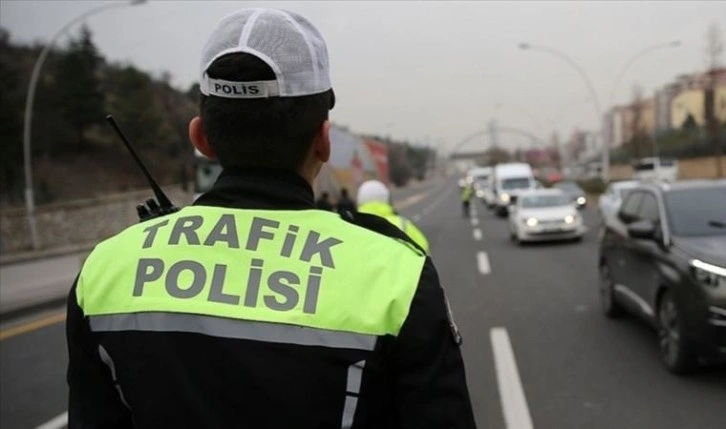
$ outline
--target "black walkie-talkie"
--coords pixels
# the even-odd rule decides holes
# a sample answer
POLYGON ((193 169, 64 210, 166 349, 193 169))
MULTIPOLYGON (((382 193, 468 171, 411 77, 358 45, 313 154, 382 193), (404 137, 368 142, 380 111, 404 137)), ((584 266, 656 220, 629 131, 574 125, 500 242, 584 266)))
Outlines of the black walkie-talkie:
POLYGON ((106 119, 118 135, 145 176, 157 199, 151 198, 147 199, 144 203, 137 205, 136 209, 141 222, 149 220, 172 213, 176 212, 180 209, 173 205, 167 196, 153 178, 141 160, 131 144, 119 127, 112 115, 107 115, 106 119))

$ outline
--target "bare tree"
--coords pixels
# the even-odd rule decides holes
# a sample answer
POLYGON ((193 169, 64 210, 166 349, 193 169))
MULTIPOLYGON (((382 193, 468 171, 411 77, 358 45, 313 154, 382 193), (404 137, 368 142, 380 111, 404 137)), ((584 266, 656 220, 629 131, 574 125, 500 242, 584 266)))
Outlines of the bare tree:
POLYGON ((643 126, 643 120, 645 104, 643 98, 643 88, 638 84, 634 84, 632 92, 632 102, 629 108, 629 120, 627 123, 629 138, 628 144, 630 144, 632 154, 635 159, 639 159, 644 155, 643 150, 644 144, 648 138, 643 126))
POLYGON ((721 56, 724 50, 724 43, 720 26, 717 22, 713 22, 709 27, 706 33, 706 44, 705 57, 707 70, 714 70, 719 68, 722 60, 721 56))
POLYGON ((704 92, 704 103, 705 123, 708 130, 711 143, 714 147, 715 159, 718 177, 723 177, 723 172, 721 160, 722 153, 719 138, 719 131, 720 125, 716 113, 715 88, 718 68, 721 64, 721 56, 724 50, 724 44, 720 25, 714 21, 709 27, 706 33, 706 45, 705 58, 707 67, 704 92))

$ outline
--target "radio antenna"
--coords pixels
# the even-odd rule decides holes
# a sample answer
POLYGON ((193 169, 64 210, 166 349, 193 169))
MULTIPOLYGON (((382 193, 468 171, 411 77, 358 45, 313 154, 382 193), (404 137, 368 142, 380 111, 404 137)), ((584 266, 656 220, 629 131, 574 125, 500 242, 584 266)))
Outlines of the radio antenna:
POLYGON ((158 201, 163 212, 170 212, 178 210, 171 202, 167 196, 151 175, 140 158, 130 142, 120 128, 112 115, 108 114, 106 118, 109 123, 121 139, 142 171, 158 201))

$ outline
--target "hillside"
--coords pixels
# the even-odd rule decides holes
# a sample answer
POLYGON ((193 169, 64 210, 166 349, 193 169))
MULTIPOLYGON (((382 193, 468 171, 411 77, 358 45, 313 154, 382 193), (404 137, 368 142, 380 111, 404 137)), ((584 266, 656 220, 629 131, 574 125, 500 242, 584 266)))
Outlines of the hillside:
MULTIPOLYGON (((71 42, 52 51, 43 67, 36 93, 32 132, 33 175, 38 204, 70 199, 81 198, 142 187, 146 184, 122 144, 104 120, 109 113, 114 116, 161 184, 184 183, 191 171, 193 152, 186 137, 187 122, 196 112, 196 90, 182 91, 169 85, 171 75, 153 76, 130 65, 109 62, 96 49, 90 31, 85 28, 71 42)), ((13 42, 8 32, 0 28, 0 128, 0 207, 21 205, 24 188, 22 138, 25 99, 32 68, 42 48, 39 44, 25 45, 13 42)))

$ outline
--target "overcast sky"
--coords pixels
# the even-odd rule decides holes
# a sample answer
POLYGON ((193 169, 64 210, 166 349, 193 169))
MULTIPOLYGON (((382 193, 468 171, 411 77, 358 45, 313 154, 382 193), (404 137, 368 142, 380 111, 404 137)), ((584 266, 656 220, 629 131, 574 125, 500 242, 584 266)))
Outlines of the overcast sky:
MULTIPOLYGON (((677 75, 704 69, 705 31, 715 21, 726 35, 726 2, 669 1, 665 2, 459 2, 271 2, 151 1, 146 4, 105 11, 86 20, 102 53, 110 60, 131 63, 158 76, 163 70, 173 73, 175 86, 185 89, 198 78, 200 50, 216 22, 228 13, 243 7, 269 6, 295 11, 309 18, 320 30, 327 41, 338 104, 332 114, 333 121, 362 133, 390 134, 395 137, 430 141, 450 148, 467 136, 484 128, 492 117, 501 125, 547 136, 556 128, 564 139, 576 128, 595 128, 596 112, 583 79, 565 61, 545 52, 519 50, 517 44, 524 41, 558 49, 576 61, 591 79, 603 110, 610 104, 614 78, 632 56, 650 46, 680 39, 681 47, 658 50, 638 60, 625 75, 614 97, 619 104, 630 99, 634 82, 642 85, 648 95, 677 75)), ((10 31, 13 41, 47 40, 72 18, 105 2, 93 1, 0 1, 0 25, 10 31)), ((520 136, 501 134, 501 143, 516 145, 524 142, 520 136)), ((485 138, 474 141, 468 148, 485 143, 485 138)))

